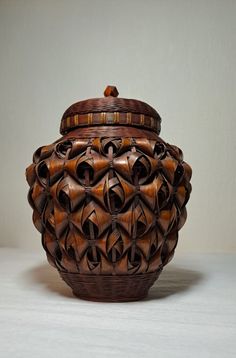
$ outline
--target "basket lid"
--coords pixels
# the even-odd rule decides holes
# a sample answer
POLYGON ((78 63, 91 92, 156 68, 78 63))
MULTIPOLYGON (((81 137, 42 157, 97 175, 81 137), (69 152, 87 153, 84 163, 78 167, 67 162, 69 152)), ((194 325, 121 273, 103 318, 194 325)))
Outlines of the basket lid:
POLYGON ((107 125, 113 125, 117 126, 121 125, 126 126, 133 126, 148 129, 160 133, 160 127, 161 119, 156 110, 146 103, 135 99, 118 98, 119 92, 115 86, 107 86, 104 92, 104 97, 100 98, 93 98, 77 102, 73 104, 64 112, 61 121, 60 133, 65 134, 74 129, 80 127, 107 125))

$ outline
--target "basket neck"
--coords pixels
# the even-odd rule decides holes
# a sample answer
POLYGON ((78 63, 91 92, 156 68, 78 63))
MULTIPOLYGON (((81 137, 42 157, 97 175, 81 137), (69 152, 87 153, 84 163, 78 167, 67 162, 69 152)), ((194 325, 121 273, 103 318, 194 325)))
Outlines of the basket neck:
POLYGON ((95 126, 75 128, 75 129, 70 131, 62 137, 65 139, 81 137, 81 138, 110 137, 121 137, 146 138, 150 140, 156 140, 160 138, 156 132, 150 130, 137 128, 138 127, 126 126, 108 126, 95 126))

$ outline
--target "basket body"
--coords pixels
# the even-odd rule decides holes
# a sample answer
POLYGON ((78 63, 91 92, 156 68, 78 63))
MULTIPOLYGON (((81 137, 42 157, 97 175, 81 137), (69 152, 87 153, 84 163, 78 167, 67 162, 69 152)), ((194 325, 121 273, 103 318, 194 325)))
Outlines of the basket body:
POLYGON ((146 296, 150 287, 158 277, 162 269, 172 259, 178 239, 178 233, 186 219, 186 206, 191 190, 191 168, 184 162, 181 150, 163 141, 155 131, 136 126, 103 125, 97 126, 92 124, 88 126, 73 128, 51 145, 41 147, 34 153, 33 162, 25 171, 30 188, 28 198, 33 210, 33 222, 42 235, 42 244, 46 252, 49 263, 57 268, 62 278, 72 289, 75 295, 84 299, 106 301, 122 301, 139 300, 146 296))

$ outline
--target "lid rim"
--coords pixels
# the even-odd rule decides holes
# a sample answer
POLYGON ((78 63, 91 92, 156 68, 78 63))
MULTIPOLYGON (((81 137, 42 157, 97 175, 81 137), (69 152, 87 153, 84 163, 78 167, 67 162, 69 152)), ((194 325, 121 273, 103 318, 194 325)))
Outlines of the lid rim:
POLYGON ((113 126, 133 126, 141 128, 148 129, 154 131, 159 135, 161 128, 161 119, 145 115, 144 114, 127 112, 128 113, 120 112, 91 112, 93 113, 79 114, 71 115, 62 119, 60 129, 60 133, 63 134, 67 133, 75 128, 83 127, 96 126, 106 125, 113 126))

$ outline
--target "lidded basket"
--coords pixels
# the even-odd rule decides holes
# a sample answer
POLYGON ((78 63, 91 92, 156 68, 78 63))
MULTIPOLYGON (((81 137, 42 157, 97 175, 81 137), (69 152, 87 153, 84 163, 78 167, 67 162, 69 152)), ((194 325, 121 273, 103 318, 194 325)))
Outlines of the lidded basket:
POLYGON ((161 119, 158 113, 151 106, 138 100, 119 98, 117 88, 109 85, 104 92, 105 97, 91 99, 78 102, 69 107, 62 116, 60 131, 63 136, 52 144, 40 147, 34 154, 33 163, 25 170, 29 187, 28 201, 33 209, 33 223, 42 235, 42 241, 49 263, 58 270, 62 278, 72 289, 75 295, 84 299, 104 301, 130 301, 144 298, 164 267, 173 257, 178 238, 178 233, 186 219, 186 206, 191 190, 191 168, 183 159, 182 151, 177 147, 164 142, 159 136, 161 119))

